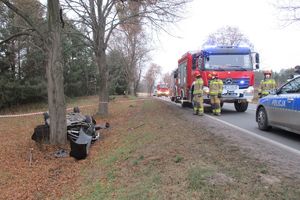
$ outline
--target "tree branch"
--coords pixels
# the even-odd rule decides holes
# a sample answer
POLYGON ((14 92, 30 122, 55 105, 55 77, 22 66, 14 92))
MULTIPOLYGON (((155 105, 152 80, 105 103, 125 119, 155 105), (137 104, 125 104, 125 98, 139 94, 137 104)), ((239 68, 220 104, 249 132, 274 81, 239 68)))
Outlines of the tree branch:
POLYGON ((0 0, 2 2, 9 8, 18 15, 25 20, 30 27, 32 27, 32 29, 36 31, 41 38, 43 40, 44 40, 44 36, 43 35, 40 31, 34 24, 30 19, 28 16, 15 6, 8 1, 10 0, 0 0))
POLYGON ((31 35, 31 33, 25 31, 29 31, 34 29, 28 29, 28 30, 17 33, 1 41, 0 40, 0 45, 4 45, 3 44, 8 42, 17 37, 25 35, 31 35))

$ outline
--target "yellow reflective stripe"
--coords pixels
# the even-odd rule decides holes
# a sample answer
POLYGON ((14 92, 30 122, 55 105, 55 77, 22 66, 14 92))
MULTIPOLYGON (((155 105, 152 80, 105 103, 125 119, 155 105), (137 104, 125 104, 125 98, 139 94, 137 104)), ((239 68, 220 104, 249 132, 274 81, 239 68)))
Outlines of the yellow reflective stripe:
POLYGON ((203 84, 203 80, 201 79, 197 79, 195 83, 202 84, 203 84))
POLYGON ((223 84, 223 82, 221 81, 217 81, 215 82, 211 82, 211 84, 223 84))
POLYGON ((218 93, 222 93, 223 89, 223 81, 221 80, 213 80, 211 81, 209 87, 210 85, 210 95, 217 95, 218 93))
POLYGON ((220 113, 221 111, 221 109, 215 109, 216 114, 217 113, 220 113))
POLYGON ((203 85, 203 80, 201 79, 197 79, 195 82, 193 94, 203 94, 203 89, 202 91, 203 85))
POLYGON ((194 90, 194 92, 192 93, 196 94, 203 93, 203 91, 201 90, 194 90))

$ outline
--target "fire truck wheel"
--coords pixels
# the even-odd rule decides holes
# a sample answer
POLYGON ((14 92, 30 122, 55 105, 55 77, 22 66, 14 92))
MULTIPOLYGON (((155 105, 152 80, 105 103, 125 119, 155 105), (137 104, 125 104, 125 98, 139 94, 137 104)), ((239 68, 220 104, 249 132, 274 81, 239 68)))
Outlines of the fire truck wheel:
POLYGON ((248 106, 248 102, 235 102, 234 105, 237 112, 245 112, 247 110, 248 106))

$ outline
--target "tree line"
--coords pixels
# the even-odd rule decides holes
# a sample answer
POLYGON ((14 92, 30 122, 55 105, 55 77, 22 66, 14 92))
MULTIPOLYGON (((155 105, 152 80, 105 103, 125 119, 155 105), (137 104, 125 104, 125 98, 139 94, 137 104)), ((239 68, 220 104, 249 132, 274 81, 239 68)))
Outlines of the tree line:
MULTIPOLYGON (((37 0, 0 0, 0 108, 17 104, 47 100, 51 122, 50 127, 50 143, 55 144, 62 144, 66 142, 65 101, 65 96, 76 96, 98 94, 99 98, 97 113, 101 115, 108 115, 108 95, 125 93, 136 94, 141 83, 142 71, 145 67, 145 63, 149 61, 150 41, 146 30, 165 30, 165 25, 176 23, 184 12, 185 6, 190 0, 107 0, 48 0, 46 7, 37 0)), ((147 81, 147 77, 157 76, 156 64, 152 64, 153 70, 146 73, 146 80, 151 86, 152 80, 147 81)), ((214 43, 215 37, 210 35, 209 44, 214 43)), ((246 38, 241 38, 245 43, 246 38)))
POLYGON ((136 94, 147 57, 150 50, 145 29, 152 30, 163 29, 167 23, 175 23, 181 18, 185 5, 190 0, 162 0, 158 1, 148 0, 60 0, 48 0, 46 7, 36 0, 26 0, 22 1, 12 0, 0 0, 0 36, 1 90, 0 107, 16 104, 43 100, 47 97, 50 119, 50 143, 55 144, 66 144, 65 95, 73 96, 88 95, 98 93, 99 99, 97 113, 101 115, 108 115, 108 95, 116 93, 127 93, 136 94))
MULTIPOLYGON (((32 30, 19 15, 1 3, 0 6, 0 102, 0 108, 18 104, 47 101, 46 60, 46 53, 42 48, 41 42, 36 36, 32 35, 32 30)), ((80 35, 86 30, 82 26, 78 26, 75 21, 64 16, 64 26, 62 38, 64 92, 66 96, 71 97, 91 95, 96 95, 99 88, 99 71, 95 63, 92 49, 86 45, 86 39, 80 35)), ((134 89, 129 92, 136 94, 141 74, 141 68, 146 60, 146 56, 149 50, 145 40, 138 40, 141 35, 142 30, 137 31, 129 27, 123 28, 127 30, 127 35, 121 32, 115 34, 111 44, 112 48, 107 55, 107 61, 109 72, 109 94, 124 94, 124 91, 129 91, 129 83, 132 79, 134 83, 134 89), (128 33, 131 31, 135 33, 128 33)), ((12 1, 14 6, 19 7, 33 22, 39 26, 42 32, 47 32, 46 15, 46 7, 36 0, 25 0, 23 1, 12 1)))

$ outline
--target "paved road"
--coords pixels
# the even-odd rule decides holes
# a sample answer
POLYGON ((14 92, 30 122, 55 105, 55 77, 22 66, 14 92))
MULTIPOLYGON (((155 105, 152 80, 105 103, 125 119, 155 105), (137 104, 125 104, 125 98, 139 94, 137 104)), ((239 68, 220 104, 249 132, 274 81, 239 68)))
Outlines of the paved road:
MULTIPOLYGON (((294 149, 300 153, 300 135, 290 132, 282 130, 277 128, 273 128, 267 132, 259 130, 257 124, 255 120, 256 104, 249 104, 248 111, 241 113, 236 112, 233 104, 227 104, 225 103, 222 109, 222 116, 213 116, 210 111, 210 106, 205 106, 205 114, 211 117, 213 117, 225 122, 233 126, 235 126, 268 139, 288 147, 294 149)), ((167 98, 159 98, 166 101, 171 101, 167 98)))
POLYGON ((277 128, 273 128, 269 131, 263 131, 259 130, 257 124, 255 120, 256 105, 254 104, 250 104, 247 111, 243 113, 240 113, 236 112, 233 104, 227 104, 225 103, 222 110, 222 115, 218 118, 222 120, 231 124, 247 130, 272 140, 293 148, 299 150, 300 150, 300 135, 290 132, 282 130, 277 128))

